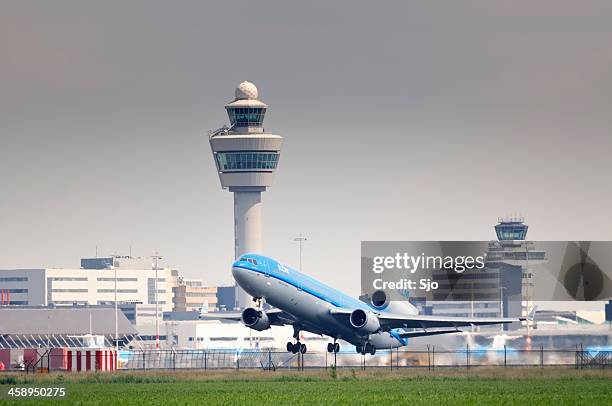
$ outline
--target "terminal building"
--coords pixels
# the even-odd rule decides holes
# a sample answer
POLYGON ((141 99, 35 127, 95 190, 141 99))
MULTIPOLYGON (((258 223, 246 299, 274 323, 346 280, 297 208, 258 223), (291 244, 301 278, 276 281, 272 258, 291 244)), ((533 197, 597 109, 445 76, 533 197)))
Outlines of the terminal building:
POLYGON ((73 269, 65 268, 16 269, 0 270, 0 290, 2 294, 2 304, 16 306, 59 306, 114 305, 115 299, 115 282, 117 286, 117 302, 128 303, 138 303, 150 306, 157 304, 161 311, 171 311, 173 306, 172 293, 173 270, 169 268, 155 268, 151 261, 147 259, 117 256, 104 258, 86 258, 81 260, 81 268, 73 269))
POLYGON ((172 288, 173 292, 173 312, 188 312, 215 311, 217 308, 217 287, 212 287, 204 286, 202 280, 194 279, 188 279, 180 277, 172 288))
MULTIPOLYGON (((128 256, 113 256, 101 258, 82 258, 80 268, 59 268, 13 269, 0 270, 0 307, 74 307, 115 306, 115 276, 117 287, 117 300, 118 306, 132 324, 143 324, 152 323, 157 319, 161 321, 165 313, 193 313, 198 314, 202 311, 233 310, 236 308, 236 288, 232 286, 223 287, 205 286, 202 280, 181 277, 177 269, 166 267, 157 267, 150 258, 135 258, 128 256), (157 298, 154 292, 157 279, 157 298)), ((193 320, 193 315, 187 314, 183 316, 193 320)))

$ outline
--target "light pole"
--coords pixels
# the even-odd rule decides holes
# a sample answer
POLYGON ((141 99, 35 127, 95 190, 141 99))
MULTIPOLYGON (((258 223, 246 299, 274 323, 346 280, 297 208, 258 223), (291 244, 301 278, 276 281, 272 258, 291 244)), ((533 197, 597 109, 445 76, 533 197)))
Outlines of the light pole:
POLYGON ((301 234, 299 235, 301 236, 294 238, 294 241, 299 243, 299 271, 302 272, 302 244, 303 242, 309 240, 301 234))
MULTIPOLYGON (((503 290, 505 290, 507 288, 503 286, 500 286, 500 318, 503 318, 504 316, 503 296, 503 290)), ((504 329, 504 323, 500 324, 501 332, 503 335, 504 329)))
POLYGON ((156 334, 156 349, 159 350, 159 333, 158 300, 158 260, 163 258, 157 254, 157 251, 153 258, 155 261, 154 265, 155 269, 155 282, 154 286, 155 292, 155 314, 156 334))
POLYGON ((114 315, 115 321, 114 319, 115 325, 115 348, 116 352, 115 355, 117 358, 118 354, 118 319, 118 314, 117 291, 117 269, 114 265, 114 262, 111 267, 114 271, 114 315))
MULTIPOLYGON (((530 242, 526 240, 525 245, 525 249, 526 257, 525 255, 526 290, 525 294, 526 298, 525 311, 525 316, 528 316, 530 311, 531 296, 530 287, 531 281, 529 267, 529 248, 530 242)), ((530 334, 530 322, 529 317, 526 317, 527 336, 530 342, 531 341, 530 334)))

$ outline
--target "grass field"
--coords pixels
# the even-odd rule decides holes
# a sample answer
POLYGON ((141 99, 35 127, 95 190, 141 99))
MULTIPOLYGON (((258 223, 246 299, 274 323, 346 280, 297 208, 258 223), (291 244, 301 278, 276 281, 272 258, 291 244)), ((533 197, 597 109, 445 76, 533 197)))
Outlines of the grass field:
POLYGON ((148 404, 237 404, 248 403, 271 404, 373 404, 377 402, 390 402, 404 404, 506 404, 527 405, 540 404, 557 404, 612 405, 612 371, 580 371, 563 368, 513 368, 509 369, 489 368, 468 371, 455 369, 431 372, 419 370, 388 371, 384 370, 357 371, 353 370, 291 372, 239 371, 193 372, 165 372, 98 374, 52 374, 32 376, 18 375, 0 375, 0 388, 4 393, 11 385, 24 386, 64 386, 69 396, 62 402, 52 399, 19 400, 16 404, 148 404))

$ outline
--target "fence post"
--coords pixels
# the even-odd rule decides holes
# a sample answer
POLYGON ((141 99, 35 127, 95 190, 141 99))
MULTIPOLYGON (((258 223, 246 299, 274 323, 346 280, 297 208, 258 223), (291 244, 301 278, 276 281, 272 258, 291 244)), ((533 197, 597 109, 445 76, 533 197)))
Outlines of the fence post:
POLYGON ((428 370, 431 370, 431 366, 430 351, 430 346, 431 345, 427 344, 427 348, 428 362, 428 370))
POLYGON ((576 344, 575 357, 575 369, 578 369, 578 348, 576 344))
POLYGON ((433 345, 432 348, 432 370, 435 369, 435 345, 433 345))
POLYGON ((399 354, 400 350, 398 347, 396 354, 396 365, 399 369, 399 354))
POLYGON ((143 350, 143 369, 146 370, 146 350, 143 350))
POLYGON ((466 368, 469 369, 470 367, 469 349, 469 344, 466 344, 466 368))
POLYGON ((543 368, 544 364, 544 355, 543 344, 540 344, 540 367, 543 368))
POLYGON ((396 369, 399 370, 399 346, 396 350, 396 369))
POLYGON ((507 365, 507 348, 505 344, 504 345, 504 366, 506 369, 507 365))

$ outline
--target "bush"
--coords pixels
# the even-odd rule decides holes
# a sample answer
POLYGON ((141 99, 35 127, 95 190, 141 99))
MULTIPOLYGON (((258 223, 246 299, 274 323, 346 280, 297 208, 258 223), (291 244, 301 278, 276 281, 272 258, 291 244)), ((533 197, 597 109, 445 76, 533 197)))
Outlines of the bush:
POLYGON ((16 385, 17 384, 17 380, 15 376, 2 376, 4 377, 0 377, 0 384, 16 385))
POLYGON ((332 364, 329 371, 329 375, 333 380, 337 379, 337 369, 335 364, 332 364))

